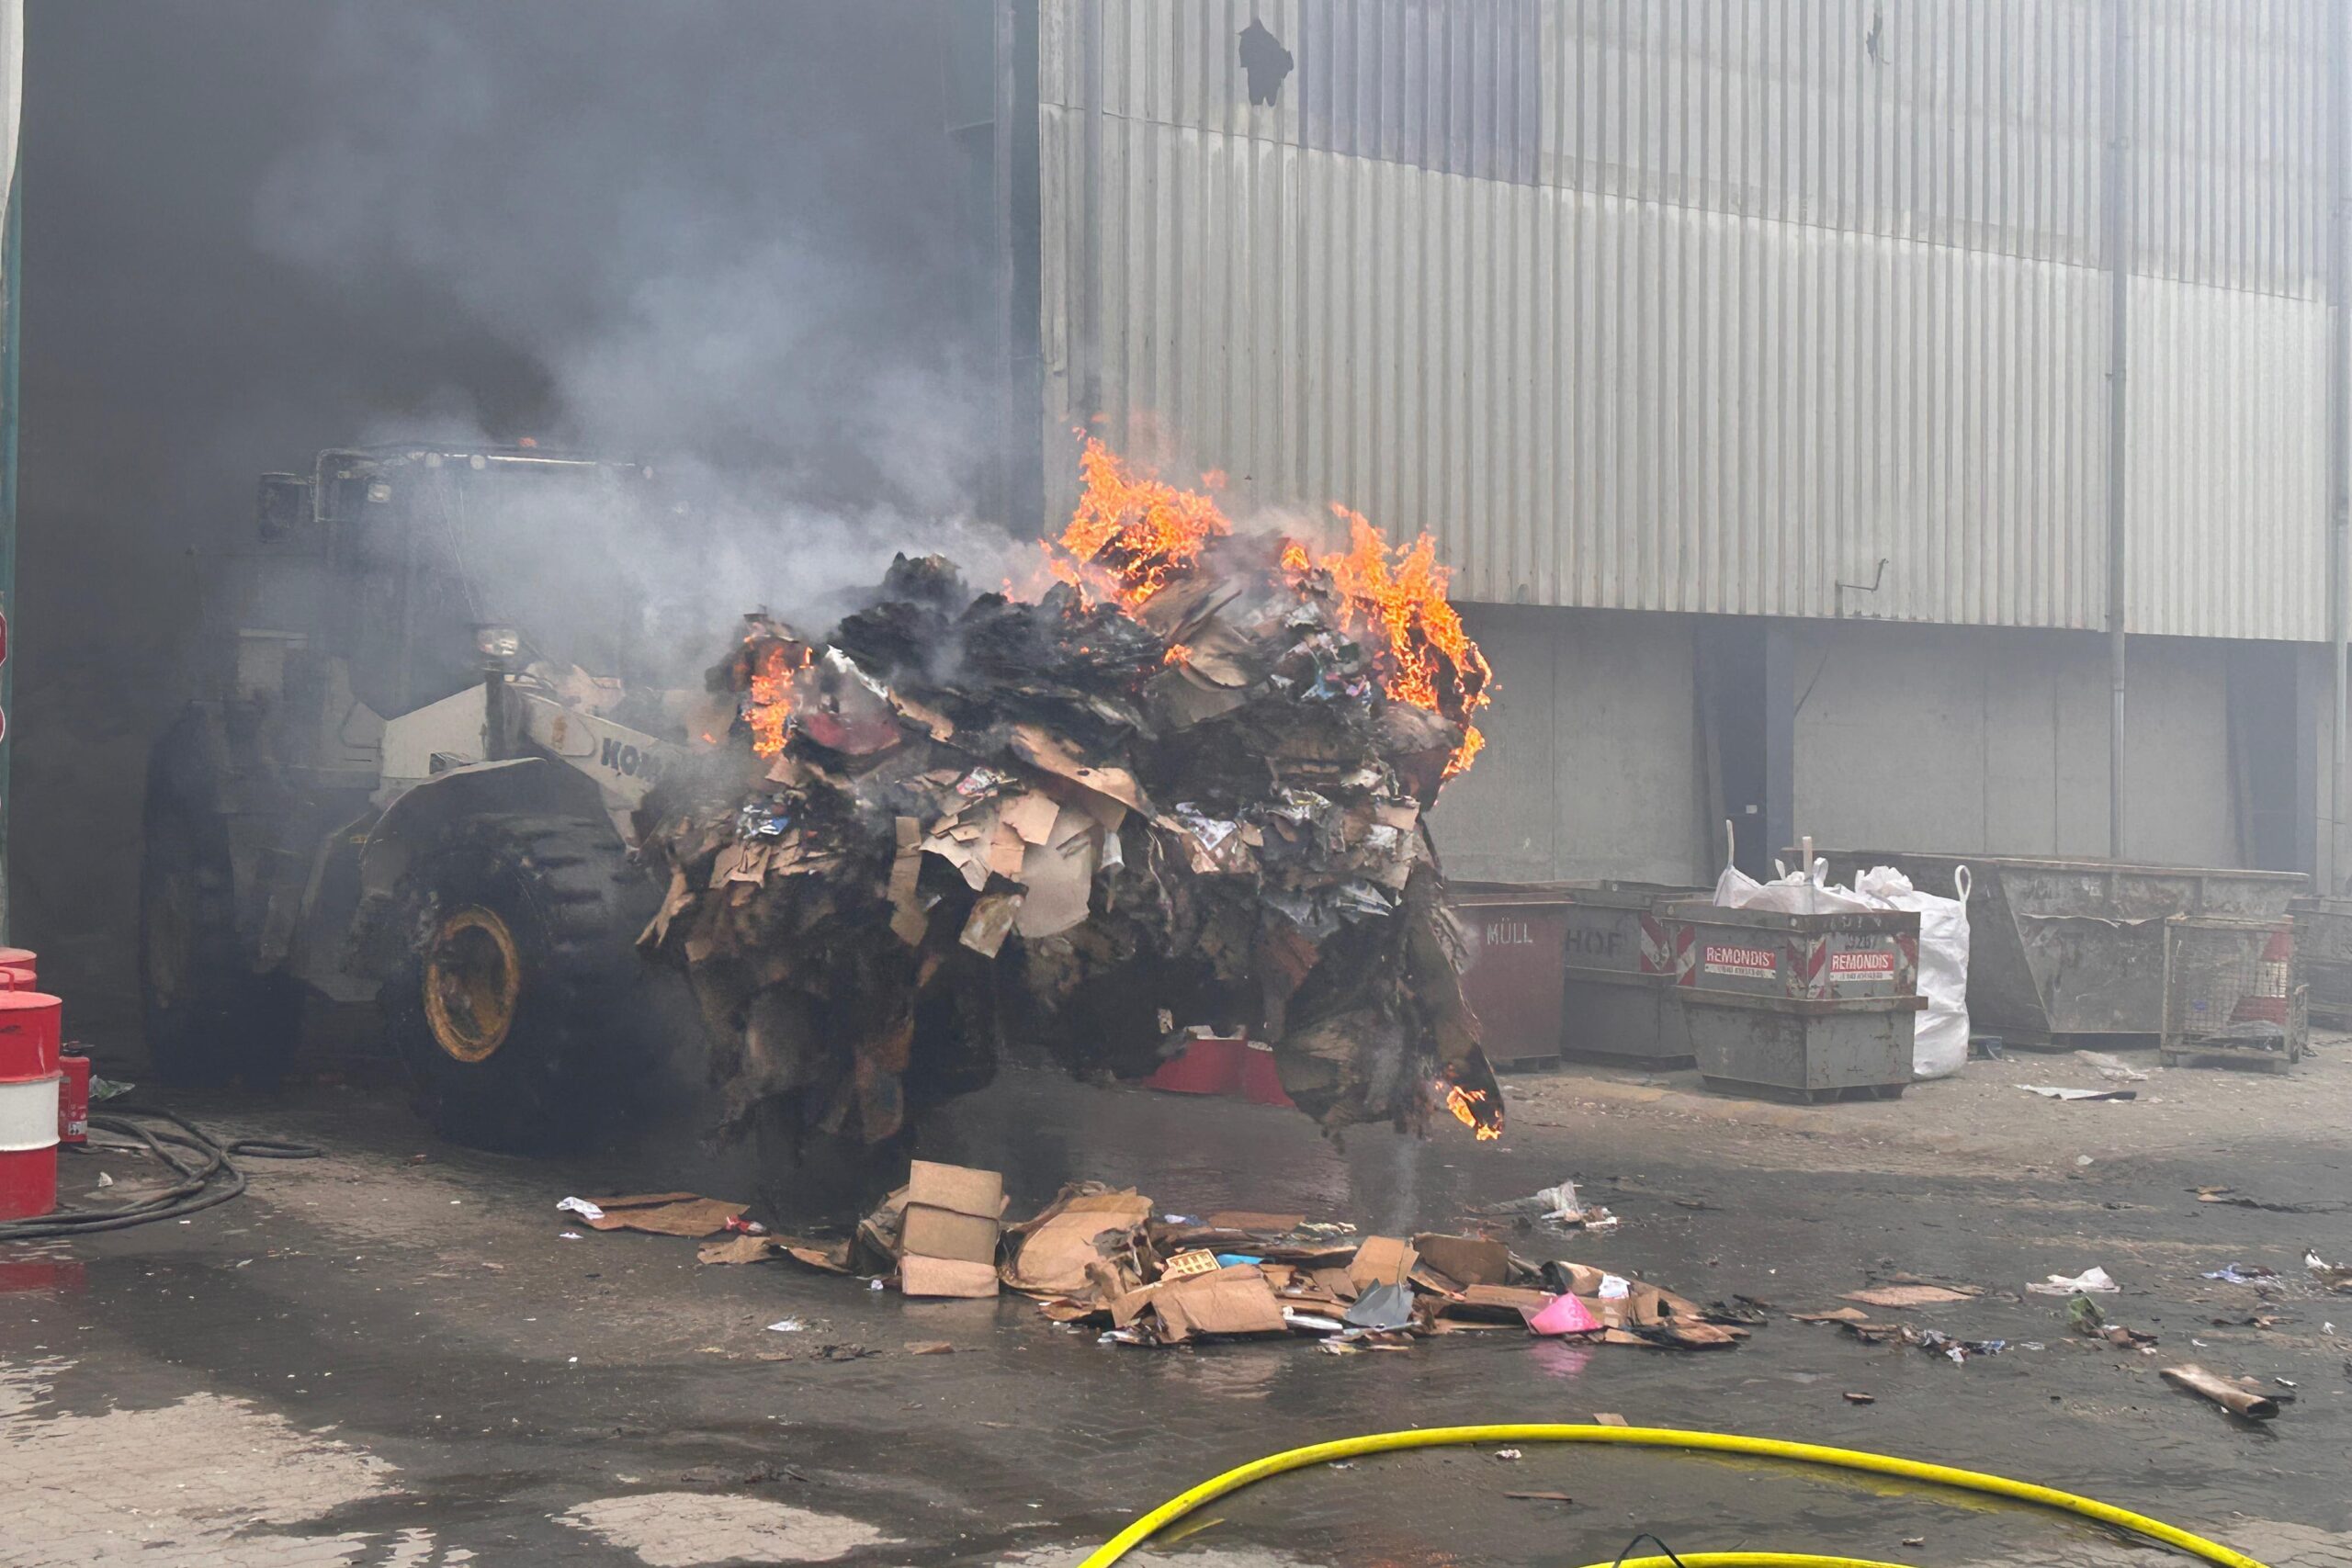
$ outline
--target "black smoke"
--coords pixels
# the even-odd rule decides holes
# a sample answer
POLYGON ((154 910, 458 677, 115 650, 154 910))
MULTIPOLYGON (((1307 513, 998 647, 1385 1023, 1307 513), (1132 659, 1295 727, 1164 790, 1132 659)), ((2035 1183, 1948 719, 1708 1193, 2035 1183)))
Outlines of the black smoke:
POLYGON ((724 481, 747 525, 741 556, 877 548, 968 511, 985 456, 989 266, 956 44, 973 21, 969 5, 605 0, 57 0, 28 6, 24 143, 23 411, 11 893, 14 939, 40 948, 82 1030, 123 1029, 130 1018, 139 801, 146 749, 186 696, 220 560, 250 530, 254 475, 353 439, 531 436, 698 467, 724 481))

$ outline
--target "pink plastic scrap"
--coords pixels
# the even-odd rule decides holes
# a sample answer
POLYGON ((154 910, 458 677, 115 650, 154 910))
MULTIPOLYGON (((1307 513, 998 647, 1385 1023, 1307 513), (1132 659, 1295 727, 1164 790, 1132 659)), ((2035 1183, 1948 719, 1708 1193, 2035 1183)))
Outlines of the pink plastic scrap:
POLYGON ((1571 1293, 1554 1296, 1540 1309, 1522 1309, 1522 1315, 1532 1332, 1540 1336, 1559 1336, 1600 1331, 1603 1325, 1592 1317, 1578 1298, 1571 1293))

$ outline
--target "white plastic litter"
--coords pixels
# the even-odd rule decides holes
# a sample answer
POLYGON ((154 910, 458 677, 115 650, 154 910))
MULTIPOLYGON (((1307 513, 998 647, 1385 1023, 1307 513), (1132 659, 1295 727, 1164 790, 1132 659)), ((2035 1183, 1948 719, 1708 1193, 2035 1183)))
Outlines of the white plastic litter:
POLYGON ((2073 1054, 2076 1058, 2093 1068, 2104 1078, 2120 1082, 2141 1082, 2149 1080, 2150 1075, 2146 1072, 2132 1066, 2120 1058, 2109 1054, 2090 1051, 2077 1051, 2073 1054))
POLYGON ((797 1317, 788 1317, 766 1325, 768 1331, 773 1332, 788 1333, 804 1331, 807 1325, 803 1320, 797 1317))
POLYGON ((1597 1294, 1600 1300, 1616 1300, 1628 1299, 1630 1292, 1630 1283, 1626 1279, 1604 1272, 1597 1294))
POLYGON ((568 1196, 557 1203, 558 1211, 572 1213, 586 1221, 594 1222, 604 1218, 604 1212, 598 1204, 575 1196, 568 1196))
POLYGON ((2073 1278, 2053 1274, 2046 1277, 2046 1282, 2029 1284, 2026 1288, 2030 1292, 2049 1295, 2071 1295, 2078 1293, 2111 1293, 2120 1292, 2120 1286, 2109 1277, 2103 1268, 2094 1267, 2073 1278))

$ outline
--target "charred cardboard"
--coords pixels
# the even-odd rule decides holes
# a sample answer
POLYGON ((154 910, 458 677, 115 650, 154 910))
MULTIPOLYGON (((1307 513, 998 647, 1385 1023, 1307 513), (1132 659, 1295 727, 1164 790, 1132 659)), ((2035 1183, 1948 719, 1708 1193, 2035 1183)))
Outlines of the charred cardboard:
POLYGON ((999 1278, 994 1264, 910 1255, 899 1260, 900 1292, 910 1297, 983 1298, 998 1294, 999 1278))
POLYGON ((1080 1293, 1088 1288, 1087 1266, 1101 1258, 1094 1239, 1104 1233, 1127 1233, 1148 1219, 1152 1210, 1151 1201, 1130 1190, 1115 1192, 1080 1193, 1067 1196, 1019 1230, 1020 1241, 1004 1272, 1005 1282, 1025 1292, 1062 1295, 1080 1293))
POLYGON ((1414 1235, 1412 1245, 1425 1263, 1461 1285, 1501 1285, 1509 1280, 1510 1269, 1509 1250, 1503 1243, 1482 1237, 1429 1233, 1414 1235))

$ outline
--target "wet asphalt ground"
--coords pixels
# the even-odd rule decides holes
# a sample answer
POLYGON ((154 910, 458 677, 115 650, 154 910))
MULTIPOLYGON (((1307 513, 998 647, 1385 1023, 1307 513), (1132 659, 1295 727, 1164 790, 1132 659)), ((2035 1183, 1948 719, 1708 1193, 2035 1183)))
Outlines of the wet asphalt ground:
MULTIPOLYGON (((1290 1446, 1412 1425, 1592 1419, 1724 1429, 1878 1450, 2029 1478, 2157 1515, 2281 1564, 2352 1563, 2352 1296, 2327 1296, 2303 1277, 2303 1250, 2352 1258, 2352 1134, 2335 1114, 2231 1124, 2131 1149, 2130 1107, 2081 1106, 2122 1149, 2083 1165, 2063 1141, 1927 1147, 1947 1117, 1928 1085, 1854 1135, 1836 1107, 1747 1112, 1670 1094, 1645 1105, 1578 1098, 1574 1079, 1513 1080, 1521 1113, 1499 1145, 1357 1130, 1337 1145, 1296 1113, 1012 1074, 926 1127, 922 1154, 1002 1169, 1018 1214, 1080 1176, 1141 1187, 1167 1212, 1298 1211, 1383 1232, 1457 1228, 1468 1213, 1573 1176, 1623 1219, 1607 1236, 1521 1233, 1517 1249, 1636 1273, 1704 1302, 1743 1293, 1776 1309, 1738 1349, 1699 1353, 1539 1343, 1515 1333, 1446 1336, 1398 1354, 1325 1355, 1305 1339, 1160 1351, 1113 1347, 1046 1322, 1026 1300, 920 1303, 791 1266, 698 1267, 694 1242, 619 1233, 563 1236, 562 1195, 683 1189, 748 1201, 761 1183, 744 1154, 706 1148, 686 1121, 593 1158, 530 1163, 439 1145, 388 1091, 312 1088, 273 1100, 181 1100, 210 1127, 316 1142, 319 1160, 253 1164, 250 1196, 183 1223, 0 1254, 0 1563, 391 1564, 1071 1562, 1140 1510, 1228 1466, 1290 1446), (1982 1286, 1977 1300, 1880 1316, 2011 1345, 1962 1364, 1789 1319, 1893 1272, 1982 1286), (2060 1301, 2023 1293, 2025 1282, 2099 1264, 2125 1284, 2109 1316, 2161 1337, 2155 1358, 2070 1337, 2060 1301), (2257 1378, 2296 1399, 2275 1423, 2243 1423, 2158 1380, 2176 1359, 2257 1378), (2285 1278, 2272 1294, 2198 1277, 2232 1260, 2269 1265, 2285 1278), (2199 1203, 2192 1190, 2219 1182, 2306 1213, 2199 1203)), ((1484 1447, 1377 1458, 1286 1477, 1211 1507, 1164 1555, 1207 1568, 1243 1563, 1605 1563, 1641 1530, 1686 1551, 1738 1546, 1836 1551, 1918 1564, 2143 1562, 2148 1552, 2075 1519, 1858 1477, 1678 1454, 1525 1446, 1514 1460, 1484 1447)), ((67 1159, 66 1195, 141 1177, 130 1156, 89 1151, 67 1159)), ((2299 1106, 2344 1105, 2352 1052, 2316 1062, 2299 1106)))

